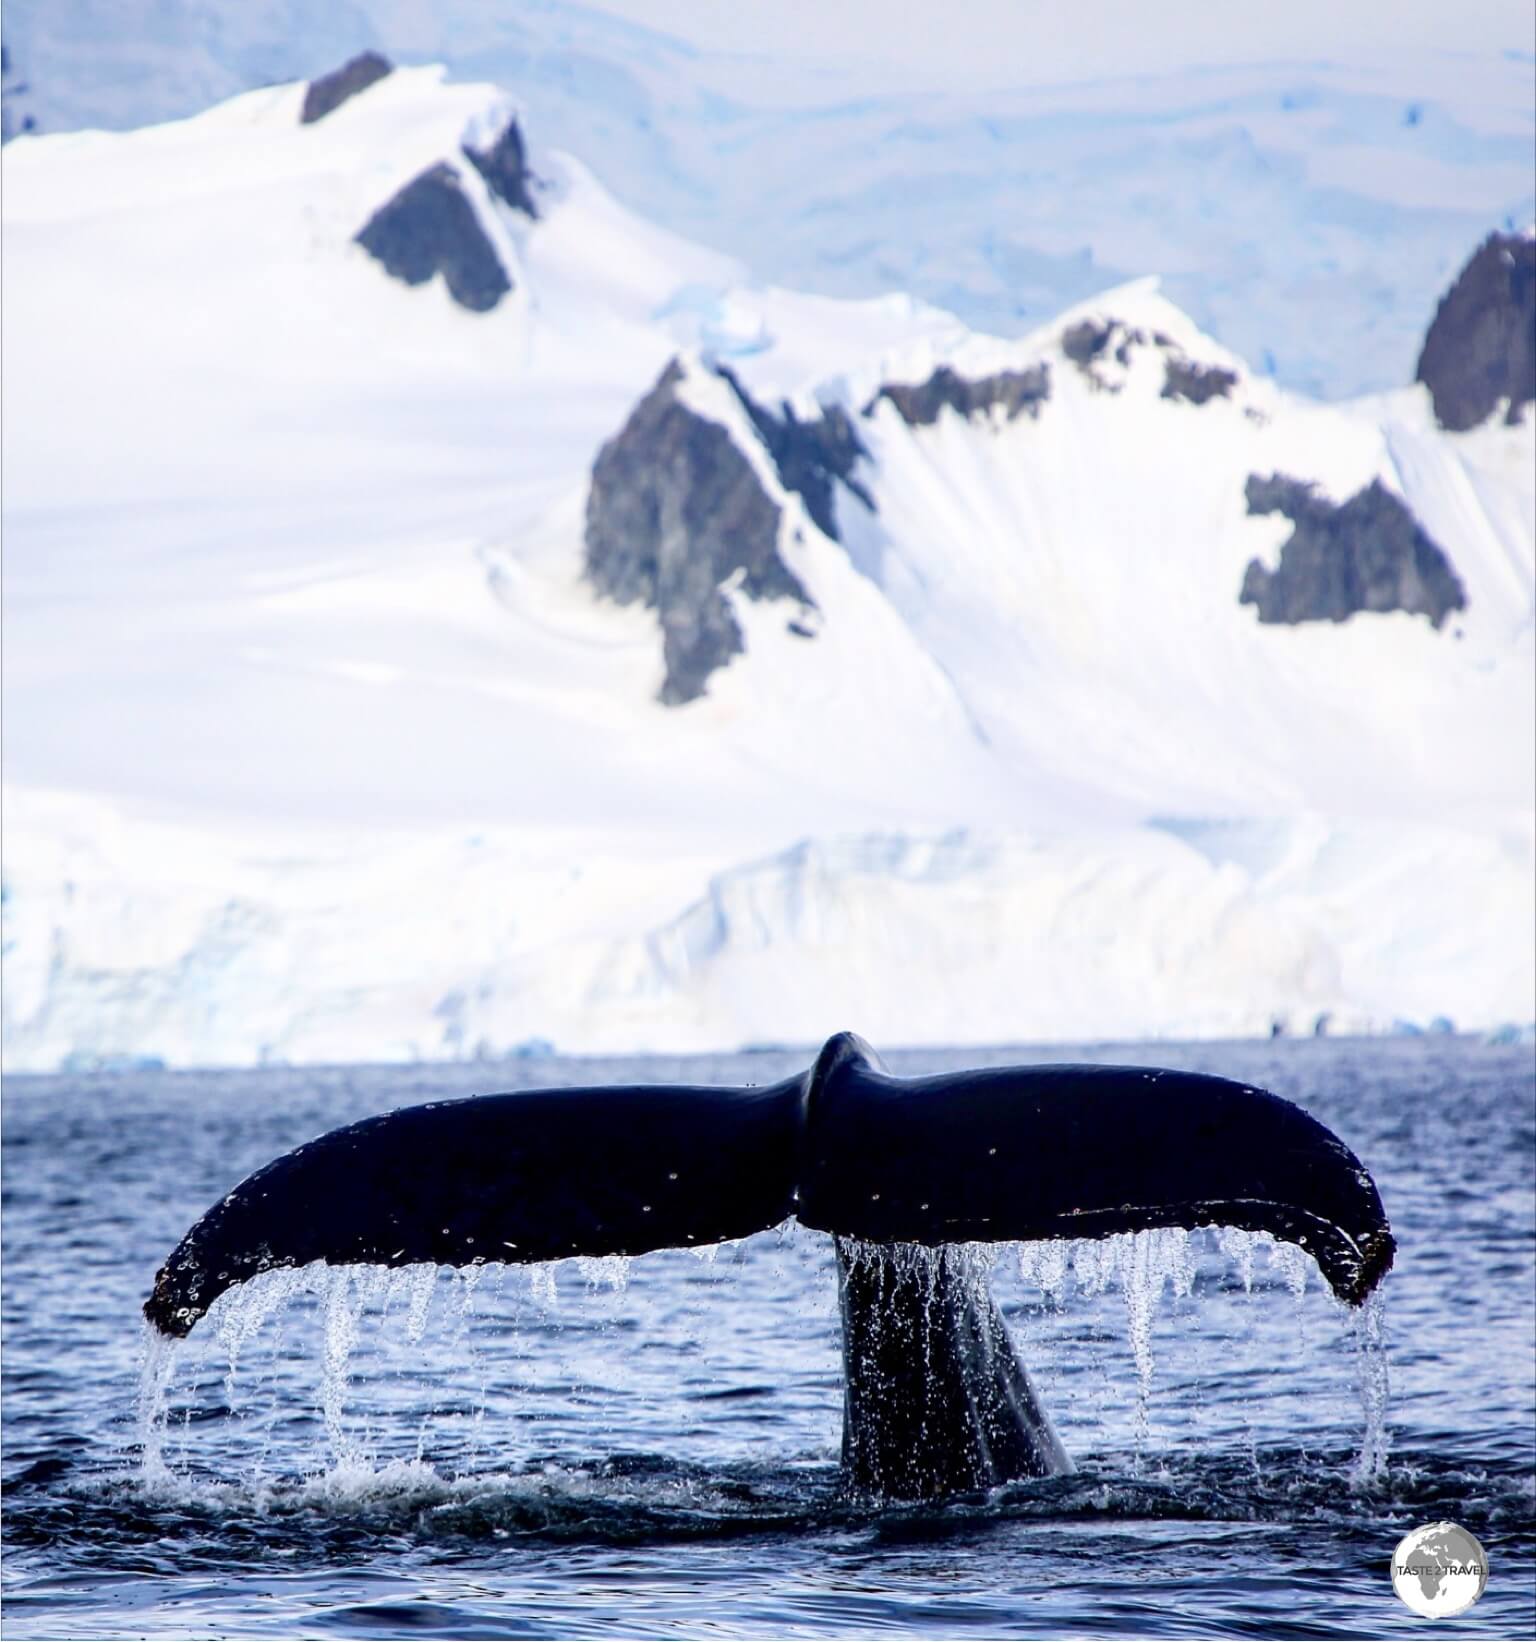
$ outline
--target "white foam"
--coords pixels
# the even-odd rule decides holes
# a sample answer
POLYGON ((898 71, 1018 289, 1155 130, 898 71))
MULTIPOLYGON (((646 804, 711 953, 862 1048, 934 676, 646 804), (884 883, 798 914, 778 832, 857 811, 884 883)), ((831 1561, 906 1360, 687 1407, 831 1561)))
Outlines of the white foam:
POLYGON ((376 1467, 366 1458, 354 1457, 338 1461, 321 1475, 306 1479, 293 1498, 293 1503, 303 1506, 317 1506, 327 1510, 384 1502, 407 1502, 429 1505, 453 1496, 453 1486, 421 1458, 391 1461, 376 1467))

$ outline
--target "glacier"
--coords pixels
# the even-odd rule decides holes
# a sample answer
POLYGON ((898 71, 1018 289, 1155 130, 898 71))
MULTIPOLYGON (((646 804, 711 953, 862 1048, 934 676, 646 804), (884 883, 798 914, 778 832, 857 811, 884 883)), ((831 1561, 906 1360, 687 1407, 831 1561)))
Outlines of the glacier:
POLYGON ((1389 1030, 1442 1016, 1475 1031, 1532 1018, 1535 481, 1532 416, 1447 435, 1419 386, 1326 404, 1287 388, 1211 336, 1153 279, 1096 292, 1017 335, 989 336, 920 296, 853 299, 796 290, 633 212, 525 116, 539 217, 506 209, 465 169, 461 150, 511 117, 506 95, 429 67, 398 70, 311 127, 299 125, 303 84, 270 86, 159 127, 27 137, 5 146, 5 1064, 12 1068, 502 1056, 542 1042, 576 1054, 811 1041, 848 1024, 891 1044, 1389 1030), (777 552, 814 608, 722 587, 744 645, 685 706, 662 705, 662 640, 654 611, 601 598, 584 570, 583 522, 595 455, 674 360, 689 411, 724 432, 774 509, 777 552), (1274 567, 1290 525, 1245 505, 1251 475, 1288 474, 1336 504, 1379 483, 1445 552, 1467 595, 1440 627, 1404 611, 1266 626, 1238 598, 1250 562, 1274 567), (449 164, 511 284, 492 312, 467 312, 438 280, 405 287, 354 242, 359 229, 411 176, 449 164), (759 405, 810 420, 837 407, 859 434, 861 499, 837 484, 832 536, 774 464, 722 362, 759 405), (1028 414, 983 409, 909 421, 889 393, 943 371, 962 381, 1043 371, 1050 394, 1028 414), (1072 336, 1084 324, 1141 340, 1084 364, 1072 336), (1225 386, 1202 404, 1167 394, 1170 362, 1225 386))

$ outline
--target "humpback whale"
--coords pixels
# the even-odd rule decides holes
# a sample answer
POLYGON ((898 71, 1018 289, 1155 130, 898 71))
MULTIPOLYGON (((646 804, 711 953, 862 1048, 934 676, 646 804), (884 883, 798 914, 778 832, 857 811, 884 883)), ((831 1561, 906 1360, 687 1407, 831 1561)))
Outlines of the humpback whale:
POLYGON ((471 1265, 648 1252, 743 1237, 791 1218, 835 1237, 845 1376, 843 1468, 853 1490, 884 1498, 921 1499, 1071 1470, 1071 1463, 1033 1389, 971 1245, 1002 1240, 1094 1238, 1155 1227, 1220 1225, 1267 1233, 1307 1250, 1340 1300, 1358 1306, 1391 1266, 1395 1245, 1375 1184, 1359 1160, 1333 1133, 1292 1103, 1247 1085, 1204 1074, 1119 1066, 1043 1065, 896 1078, 856 1035, 832 1037, 807 1072, 764 1087, 625 1086, 519 1091, 408 1107, 323 1134, 254 1173, 195 1222, 158 1272, 144 1314, 162 1334, 184 1337, 224 1290, 268 1269, 326 1263, 471 1265))

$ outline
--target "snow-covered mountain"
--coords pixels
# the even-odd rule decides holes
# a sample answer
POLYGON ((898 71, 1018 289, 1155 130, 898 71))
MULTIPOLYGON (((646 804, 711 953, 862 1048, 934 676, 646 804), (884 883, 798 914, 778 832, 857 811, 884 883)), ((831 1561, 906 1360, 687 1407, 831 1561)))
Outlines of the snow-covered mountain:
POLYGON ((1423 385, 1349 404, 1317 405, 1255 375, 1146 281, 1093 297, 1025 337, 1000 341, 909 297, 856 302, 792 293, 631 214, 488 87, 447 83, 439 70, 362 71, 331 87, 269 87, 170 126, 17 139, 5 149, 6 1060, 16 1067, 140 1055, 187 1063, 501 1053, 544 1040, 577 1051, 804 1040, 848 1024, 888 1043, 1372 1028, 1445 1016, 1474 1029, 1531 1019, 1534 420, 1517 387, 1469 431, 1446 432, 1423 385))
POLYGON ((1407 381, 1431 305, 1489 227, 1522 225, 1536 213, 1531 157, 1536 128, 1528 9, 1511 2, 1434 27, 1382 5, 1337 8, 1327 26, 1286 7, 1290 26, 1266 27, 1257 8, 1163 8, 1154 19, 1124 2, 1061 10, 1030 6, 908 8, 896 28, 872 1, 841 4, 847 48, 820 56, 801 39, 796 8, 696 7, 759 17, 751 50, 729 50, 634 23, 572 0, 487 6, 482 0, 239 0, 6 0, 3 27, 15 78, 7 84, 7 129, 127 128, 186 116, 242 91, 318 74, 368 46, 402 63, 446 62, 454 76, 515 87, 539 140, 576 152, 624 205, 652 221, 731 252, 766 282, 839 297, 909 291, 997 335, 1025 334, 1070 305, 1134 276, 1161 273, 1168 294, 1208 332, 1288 388, 1338 398, 1407 381), (984 56, 962 81, 913 66, 962 36, 983 44, 984 56), (891 62, 890 38, 929 41, 891 62))

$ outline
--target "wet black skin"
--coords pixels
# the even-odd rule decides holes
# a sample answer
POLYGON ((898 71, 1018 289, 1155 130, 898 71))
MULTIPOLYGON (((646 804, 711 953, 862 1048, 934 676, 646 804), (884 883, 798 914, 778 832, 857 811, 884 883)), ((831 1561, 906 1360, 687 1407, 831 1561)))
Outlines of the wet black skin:
POLYGON ((160 1270, 144 1313, 160 1332, 184 1337, 222 1291, 264 1270, 313 1262, 472 1265, 645 1252, 745 1236, 793 1217, 836 1236, 845 1372, 844 1472, 852 1490, 886 1499, 930 1498, 1072 1468, 1024 1372, 977 1262, 959 1245, 1002 1240, 1095 1237, 1158 1226, 1228 1225, 1270 1233, 1308 1249, 1339 1298, 1358 1305, 1390 1266, 1395 1246, 1375 1187, 1361 1163, 1333 1134, 1291 1102, 1225 1079, 1147 1068, 1060 1066, 991 1069, 912 1079, 891 1078, 861 1040, 846 1032, 831 1038, 807 1073, 760 1089, 642 1086, 516 1092, 407 1108, 325 1134, 252 1174, 194 1224, 160 1270))

